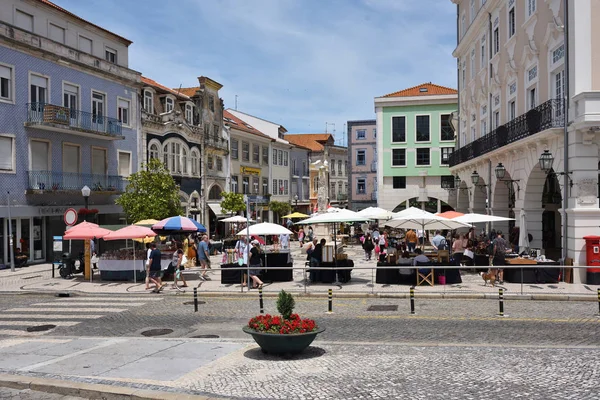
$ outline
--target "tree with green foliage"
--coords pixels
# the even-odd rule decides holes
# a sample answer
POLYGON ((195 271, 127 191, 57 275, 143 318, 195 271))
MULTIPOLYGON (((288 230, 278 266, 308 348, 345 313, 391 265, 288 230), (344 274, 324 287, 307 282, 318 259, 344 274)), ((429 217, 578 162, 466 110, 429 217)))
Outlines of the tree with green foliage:
POLYGON ((182 215, 183 211, 179 194, 179 188, 173 178, 160 160, 152 158, 147 164, 143 164, 141 169, 129 177, 127 186, 124 193, 116 200, 116 204, 120 205, 123 209, 128 221, 133 223, 145 219, 152 219, 161 220, 168 217, 182 215))
POLYGON ((292 295, 284 290, 281 290, 278 296, 277 303, 277 309, 284 319, 288 320, 292 313, 295 306, 295 301, 292 295))
POLYGON ((246 210, 246 206, 243 195, 239 193, 227 192, 222 192, 221 194, 222 200, 221 204, 221 208, 224 212, 229 213, 235 213, 246 210))
POLYGON ((269 206, 271 210, 274 213, 280 216, 280 217, 286 214, 289 214, 291 210, 291 206, 289 203, 285 202, 274 201, 270 201, 269 206))

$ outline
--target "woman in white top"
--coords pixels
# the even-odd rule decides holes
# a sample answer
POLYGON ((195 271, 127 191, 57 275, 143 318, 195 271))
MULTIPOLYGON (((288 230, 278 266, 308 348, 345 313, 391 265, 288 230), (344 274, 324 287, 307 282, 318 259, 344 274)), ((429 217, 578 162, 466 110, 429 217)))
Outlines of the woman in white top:
POLYGON ((150 255, 152 251, 150 242, 149 244, 148 242, 146 245, 147 252, 145 266, 146 273, 145 284, 145 289, 148 290, 150 289, 149 282, 150 284, 150 266, 151 262, 150 255))

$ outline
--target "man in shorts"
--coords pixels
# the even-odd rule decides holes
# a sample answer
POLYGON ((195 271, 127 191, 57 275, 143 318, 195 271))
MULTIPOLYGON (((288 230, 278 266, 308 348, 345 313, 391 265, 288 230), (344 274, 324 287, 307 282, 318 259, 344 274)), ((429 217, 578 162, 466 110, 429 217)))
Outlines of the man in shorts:
POLYGON ((207 270, 209 266, 210 258, 208 247, 208 236, 204 235, 198 246, 198 259, 200 262, 200 266, 202 270, 202 274, 200 276, 200 280, 210 280, 210 278, 207 274, 207 270))
POLYGON ((161 261, 161 251, 157 248, 155 243, 152 243, 151 248, 152 250, 150 256, 150 280, 154 283, 156 287, 153 291, 158 293, 162 290, 164 286, 161 279, 162 278, 161 261))

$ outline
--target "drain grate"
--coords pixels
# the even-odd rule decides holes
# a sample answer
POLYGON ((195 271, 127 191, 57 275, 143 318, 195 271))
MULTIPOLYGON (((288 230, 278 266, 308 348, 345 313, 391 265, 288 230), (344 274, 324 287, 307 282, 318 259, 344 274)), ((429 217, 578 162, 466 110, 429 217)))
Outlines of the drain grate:
POLYGON ((398 305, 372 305, 366 310, 369 311, 397 311, 398 307, 398 305))
POLYGON ((65 297, 71 297, 71 293, 65 292, 61 292, 56 294, 56 297, 64 298, 65 297))
POLYGON ((191 336, 191 338, 219 338, 219 335, 209 334, 202 334, 204 335, 199 335, 191 336))
POLYGON ((50 330, 56 327, 56 325, 50 324, 46 324, 48 325, 43 325, 33 326, 26 328, 27 332, 41 332, 50 330))
POLYGON ((152 329, 140 333, 144 336, 150 337, 157 336, 167 335, 168 334, 173 333, 173 329, 152 329))

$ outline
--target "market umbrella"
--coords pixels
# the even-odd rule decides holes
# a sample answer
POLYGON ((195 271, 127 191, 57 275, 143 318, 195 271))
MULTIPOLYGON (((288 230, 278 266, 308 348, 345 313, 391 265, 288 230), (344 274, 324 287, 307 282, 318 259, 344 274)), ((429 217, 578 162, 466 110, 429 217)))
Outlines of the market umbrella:
POLYGON ((97 238, 102 238, 113 231, 103 228, 102 228, 95 224, 84 221, 68 229, 63 237, 64 240, 85 240, 97 238))
POLYGON ((455 211, 448 211, 444 212, 435 214, 436 215, 444 217, 449 219, 453 219, 464 215, 466 214, 455 211))
POLYGON ((300 221, 295 224, 299 225, 303 225, 325 223, 356 222, 362 222, 367 221, 373 219, 371 218, 360 215, 356 212, 350 210, 344 209, 335 209, 335 211, 325 212, 300 221))
POLYGON ((528 251, 530 247, 529 238, 527 231, 527 221, 525 209, 521 209, 519 217, 519 253, 524 251, 528 251))
POLYGON ((498 216, 484 214, 472 213, 468 213, 470 214, 465 214, 452 219, 453 221, 457 221, 462 222, 466 224, 471 224, 487 222, 494 222, 514 220, 513 218, 502 217, 498 216))
MULTIPOLYGON (((157 236, 156 234, 152 229, 142 226, 133 224, 112 232, 103 237, 104 240, 119 240, 136 239, 140 239, 157 236)), ((136 263, 135 252, 135 242, 133 245, 134 277, 134 283, 137 283, 136 274, 137 270, 135 267, 136 263)))
POLYGON ((246 217, 238 215, 230 217, 220 220, 222 222, 239 223, 254 222, 254 220, 249 219, 251 220, 246 219, 246 217))
POLYGON ((388 220, 394 217, 395 213, 392 212, 379 207, 368 207, 356 213, 367 218, 377 220, 388 220))
POLYGON ((237 236, 247 236, 248 234, 251 236, 261 236, 271 235, 290 234, 294 233, 282 226, 277 224, 265 222, 249 226, 238 233, 237 232, 237 236))
POLYGON ((412 229, 430 230, 439 229, 455 229, 463 227, 468 227, 469 225, 465 223, 457 221, 456 219, 450 219, 427 212, 426 210, 416 209, 402 215, 404 216, 396 217, 388 221, 384 224, 393 228, 412 229))
POLYGON ((143 219, 145 220, 141 220, 135 223, 135 225, 146 226, 150 227, 151 226, 159 222, 158 220, 154 219, 143 219))
POLYGON ((202 232, 207 232, 206 228, 198 222, 192 219, 186 217, 180 216, 175 216, 173 217, 165 218, 152 226, 152 230, 161 233, 179 233, 202 232))
POLYGON ((411 215, 425 210, 411 206, 411 207, 404 209, 398 212, 394 213, 393 218, 402 217, 407 215, 411 215))
POLYGON ((298 212, 294 212, 294 213, 283 216, 282 218, 287 218, 291 219, 300 218, 307 218, 308 216, 308 215, 298 212))

